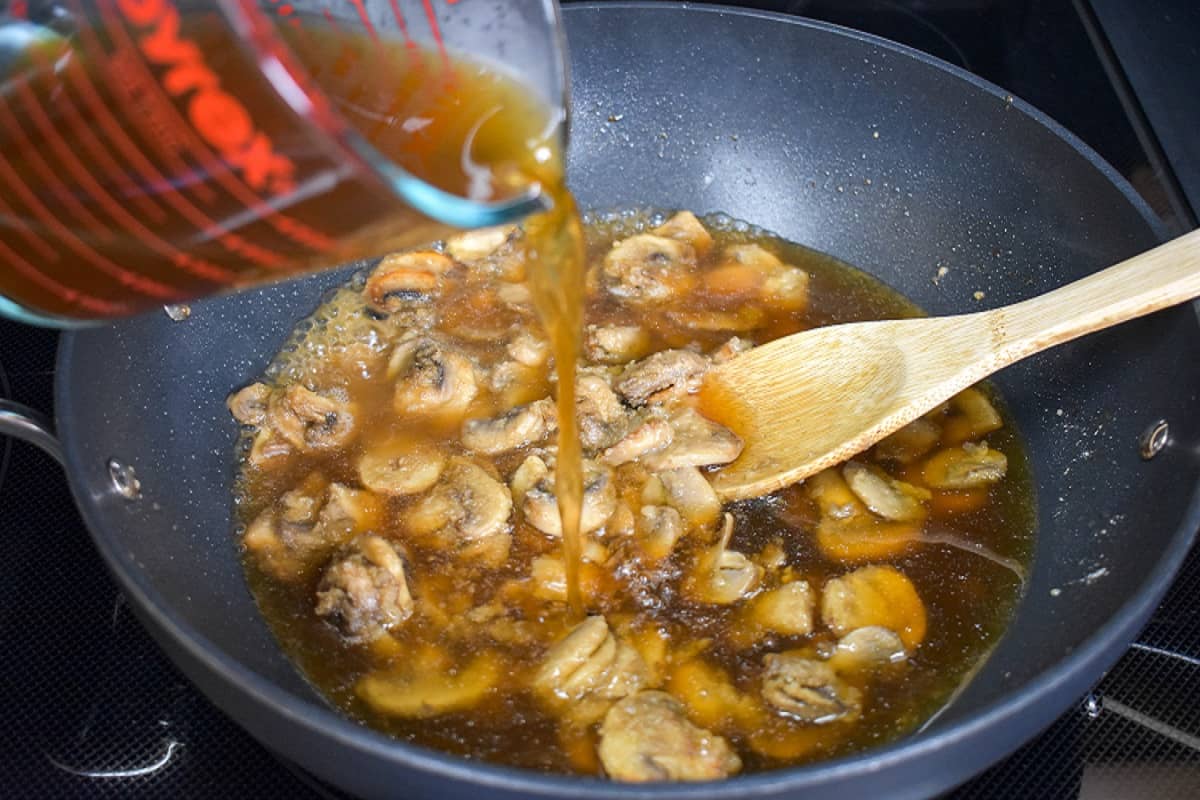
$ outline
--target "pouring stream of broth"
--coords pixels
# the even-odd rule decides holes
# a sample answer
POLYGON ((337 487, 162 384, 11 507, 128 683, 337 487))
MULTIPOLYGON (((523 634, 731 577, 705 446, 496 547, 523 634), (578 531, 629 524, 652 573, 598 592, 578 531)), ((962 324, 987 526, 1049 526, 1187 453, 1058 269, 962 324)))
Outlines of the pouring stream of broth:
POLYGON ((443 61, 434 53, 413 53, 400 42, 373 42, 361 36, 306 33, 289 41, 344 117, 377 148, 411 172, 450 192, 503 197, 537 183, 551 208, 524 221, 524 246, 529 271, 527 279, 539 316, 552 345, 558 379, 557 407, 559 428, 555 492, 562 522, 562 536, 570 609, 581 618, 585 609, 578 578, 581 549, 579 527, 582 498, 582 459, 575 415, 575 371, 580 352, 585 254, 580 216, 565 183, 564 160, 551 111, 516 81, 465 60, 443 61), (447 81, 451 88, 433 92, 421 84, 431 76, 447 81), (387 114, 369 112, 382 96, 395 98, 387 114))

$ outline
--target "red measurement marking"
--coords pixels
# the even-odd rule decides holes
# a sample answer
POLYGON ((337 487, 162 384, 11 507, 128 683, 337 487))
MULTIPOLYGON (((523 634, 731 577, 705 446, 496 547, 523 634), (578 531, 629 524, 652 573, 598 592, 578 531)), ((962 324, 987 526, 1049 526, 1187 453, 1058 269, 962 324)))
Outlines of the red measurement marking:
MULTIPOLYGON (((215 156, 193 131, 142 60, 138 58, 130 62, 143 78, 147 78, 159 101, 167 103, 174 113, 179 129, 179 134, 185 141, 208 175, 213 178, 240 202, 282 234, 304 247, 321 252, 331 250, 336 244, 330 237, 301 222, 281 214, 269 205, 240 181, 229 165, 215 156)), ((101 11, 107 31, 119 47, 132 48, 136 51, 136 47, 125 27, 107 4, 100 4, 101 11)))
POLYGON ((113 303, 73 290, 37 269, 13 250, 0 239, 0 259, 24 277, 60 299, 91 313, 107 316, 114 316, 126 313, 132 310, 127 305, 113 303))
MULTIPOLYGON (((90 156, 101 165, 107 178, 113 181, 124 198, 131 200, 152 222, 162 223, 168 216, 163 209, 132 182, 126 172, 100 143, 91 130, 91 125, 84 121, 75 104, 67 94, 66 87, 60 80, 54 80, 51 89, 56 111, 65 113, 68 123, 80 137, 90 156)), ((40 75, 57 77, 55 65, 38 49, 34 48, 28 53, 40 75)))
POLYGON ((14 0, 10 3, 7 14, 15 19, 27 19, 28 15, 28 2, 25 0, 14 0))
POLYGON ((371 38, 377 45, 379 42, 379 36, 374 26, 368 16, 362 0, 349 0, 356 9, 359 17, 371 38))
POLYGON ((33 231, 23 217, 17 214, 7 207, 2 207, 8 210, 3 213, 5 218, 0 221, 0 227, 5 227, 18 233, 43 262, 57 263, 61 259, 60 252, 33 231))
MULTIPOLYGON (((166 102, 178 120, 180 137, 184 139, 204 170, 240 202, 285 236, 303 246, 322 253, 334 248, 334 240, 322 233, 295 219, 282 215, 240 181, 228 164, 215 156, 180 115, 179 110, 166 94, 142 59, 137 58, 136 68, 150 83, 160 102, 166 102)), ((125 27, 106 4, 101 4, 101 11, 108 33, 123 47, 137 49, 125 27)))
POLYGON ((404 16, 398 4, 398 0, 389 0, 393 15, 404 39, 409 45, 413 45, 404 16))
MULTIPOLYGON (((28 279, 62 300, 92 313, 110 316, 124 313, 130 310, 127 305, 104 300, 66 286, 31 264, 21 255, 0 239, 0 260, 28 279)), ((16 218, 12 208, 0 198, 0 215, 16 218)))
POLYGON ((430 25, 431 31, 437 45, 440 54, 444 62, 448 64, 449 58, 437 20, 436 13, 432 4, 432 0, 423 0, 424 9, 430 25))
POLYGON ((189 255, 158 236, 135 218, 100 185, 74 154, 56 130, 27 85, 21 82, 18 89, 21 99, 42 135, 86 192, 115 220, 128 232, 141 239, 148 246, 188 272, 203 280, 224 284, 230 283, 237 278, 237 274, 204 260, 189 255))
POLYGON ((40 180, 77 219, 83 221, 85 225, 96 238, 101 241, 111 240, 113 234, 77 198, 71 188, 65 184, 42 156, 39 148, 29 138, 20 124, 18 119, 9 106, 5 97, 0 94, 0 122, 17 144, 25 162, 31 166, 38 175, 40 180))
POLYGON ((123 269, 82 241, 56 218, 37 198, 4 157, 0 154, 0 174, 16 193, 27 208, 72 251, 128 288, 145 295, 165 300, 179 299, 178 293, 170 287, 123 269))
POLYGON ((211 219, 179 192, 172 188, 167 180, 142 153, 124 131, 119 122, 110 112, 91 83, 87 74, 76 61, 71 61, 64 72, 78 93, 82 96, 106 136, 141 173, 148 183, 166 188, 159 191, 158 197, 164 200, 182 216, 209 236, 216 239, 232 253, 264 267, 275 268, 284 266, 282 258, 274 252, 253 244, 211 219))
POLYGON ((284 4, 278 8, 278 13, 283 16, 289 16, 294 13, 294 9, 292 5, 288 4, 284 4))
MULTIPOLYGON (((97 69, 128 61, 138 62, 136 50, 122 59, 115 58, 104 48, 89 22, 90 18, 79 0, 72 2, 72 15, 84 22, 77 27, 86 61, 97 69)), ((136 108, 127 118, 142 128, 143 138, 155 146, 166 167, 182 180, 194 170, 181 160, 168 146, 164 146, 160 136, 148 125, 150 121, 145 108, 136 108)), ((204 203, 211 204, 217 199, 216 192, 206 184, 188 181, 184 183, 186 189, 204 203)), ((112 95, 128 109, 132 100, 121 76, 109 74, 109 81, 122 86, 124 90, 112 90, 112 95)), ((175 189, 175 182, 162 179, 154 189, 157 194, 164 194, 175 189)), ((76 59, 69 59, 68 66, 75 64, 76 59)), ((142 148, 137 148, 140 156, 142 148)))

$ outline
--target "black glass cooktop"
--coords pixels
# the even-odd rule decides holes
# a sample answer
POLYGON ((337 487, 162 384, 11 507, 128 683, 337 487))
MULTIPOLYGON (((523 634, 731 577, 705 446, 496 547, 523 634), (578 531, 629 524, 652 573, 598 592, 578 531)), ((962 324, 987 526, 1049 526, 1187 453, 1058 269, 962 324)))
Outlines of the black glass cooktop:
MULTIPOLYGON (((299 770, 273 757, 205 700, 170 664, 133 617, 97 557, 56 464, 27 445, 0 441, 0 510, 4 528, 0 575, 0 797, 107 798, 246 797, 304 799, 337 795, 299 770)), ((1129 22, 1143 13, 1180 43, 1200 41, 1176 30, 1198 21, 1194 1, 1106 0, 764 0, 732 3, 819 18, 904 42, 977 73, 1046 111, 1090 144, 1125 175, 1175 232, 1195 226, 1189 198, 1196 163, 1175 164, 1192 143, 1178 134, 1187 117, 1164 118, 1165 96, 1200 81, 1200 49, 1180 55, 1129 22)), ((1200 798, 1200 616, 1193 611, 1200 592, 1200 550, 1191 555, 1167 600, 1118 666, 1068 713, 1017 754, 953 793, 955 798, 1200 798)), ((0 322, 0 394, 47 411, 51 409, 55 334, 0 322)))

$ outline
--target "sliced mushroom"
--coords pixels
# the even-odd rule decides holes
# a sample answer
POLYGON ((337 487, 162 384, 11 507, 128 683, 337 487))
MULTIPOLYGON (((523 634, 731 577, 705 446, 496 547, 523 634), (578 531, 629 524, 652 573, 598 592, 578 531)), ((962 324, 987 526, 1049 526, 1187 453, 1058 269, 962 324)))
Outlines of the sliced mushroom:
POLYGON ((347 444, 356 432, 354 406, 314 392, 299 384, 293 384, 280 391, 272 392, 267 404, 266 421, 277 435, 294 448, 302 451, 312 449, 321 450, 335 448, 347 444))
POLYGON ((837 721, 852 721, 862 713, 862 696, 860 691, 840 678, 829 664, 795 653, 767 654, 763 660, 762 694, 766 701, 786 715, 811 724, 826 724, 837 721))
POLYGON ((638 691, 648 681, 648 671, 637 650, 615 636, 603 616, 591 616, 571 630, 566 637, 550 648, 533 678, 533 688, 543 700, 554 706, 567 707, 573 719, 590 722, 600 718, 611 701, 638 691))
POLYGON ((803 580, 795 580, 779 587, 763 593, 753 599, 748 608, 748 617, 761 631, 801 636, 810 634, 813 629, 815 610, 815 595, 808 583, 803 580))
POLYGON ((509 521, 512 509, 512 501, 508 489, 482 467, 469 459, 457 457, 449 461, 439 481, 430 492, 410 508, 405 517, 406 526, 413 535, 430 539, 438 546, 463 555, 478 556, 487 563, 494 563, 506 556, 511 537, 509 521))
POLYGON ((612 295, 637 303, 661 303, 686 293, 696 281, 693 273, 696 263, 696 252, 693 246, 678 240, 650 234, 640 234, 618 242, 604 258, 601 270, 605 286, 612 295))
POLYGON ((671 507, 662 505, 648 505, 641 507, 636 529, 642 552, 652 560, 660 560, 670 555, 684 531, 683 521, 677 510, 671 507))
POLYGON ((676 651, 672 655, 673 664, 667 682, 669 692, 685 704, 690 719, 705 727, 727 727, 731 722, 745 730, 753 730, 761 725, 764 714, 757 698, 739 690, 725 669, 694 654, 690 655, 676 651))
POLYGON ((651 346, 650 336, 644 328, 636 325, 602 325, 592 324, 587 326, 584 337, 584 354, 590 362, 615 365, 625 364, 645 355, 651 346))
POLYGON ((394 544, 377 535, 367 534, 352 541, 336 556, 324 571, 317 589, 315 613, 333 625, 348 643, 359 644, 374 640, 412 615, 414 604, 407 582, 401 553, 394 544))
POLYGON ((510 488, 514 504, 520 505, 528 491, 549 475, 549 468, 543 459, 535 454, 527 457, 512 474, 510 481, 510 488))
POLYGON ((368 489, 381 494, 400 496, 420 493, 432 487, 437 481, 446 463, 446 456, 431 444, 397 439, 370 447, 359 461, 358 472, 361 483, 368 489))
POLYGON ((618 441, 626 432, 630 424, 630 418, 625 408, 604 378, 593 374, 582 374, 576 380, 576 409, 580 442, 585 449, 591 451, 606 448, 618 441))
POLYGON ((941 437, 941 429, 938 424, 927 418, 922 417, 906 425, 877 444, 873 451, 879 459, 893 461, 903 464, 911 463, 927 453, 936 445, 941 437))
MULTIPOLYGON (((583 498, 581 510, 580 533, 587 534, 603 527, 615 510, 617 503, 612 470, 585 458, 583 462, 583 498)), ((522 509, 526 519, 534 528, 551 537, 562 537, 562 527, 555 491, 556 472, 551 472, 525 493, 522 509)))
POLYGON ((1003 420, 986 395, 977 388, 969 388, 950 399, 950 406, 956 414, 946 422, 946 431, 948 442, 954 442, 978 439, 1003 427, 1003 420))
POLYGON ((656 393, 677 387, 682 393, 693 393, 698 391, 704 375, 709 367, 709 362, 702 356, 691 351, 674 349, 661 351, 628 366, 618 380, 615 389, 626 401, 635 406, 642 406, 656 393))
POLYGON ((870 561, 905 553, 920 537, 920 522, 897 522, 882 520, 870 514, 836 468, 830 468, 811 477, 806 483, 806 489, 817 503, 821 516, 816 532, 817 543, 826 557, 834 560, 854 562, 870 561))
POLYGON ((242 425, 259 426, 263 424, 266 419, 269 398, 271 393, 271 388, 262 383, 254 383, 231 395, 227 400, 227 406, 235 419, 242 425))
POLYGON ((606 773, 615 780, 631 782, 716 780, 737 773, 741 767, 741 760, 726 739, 712 732, 693 725, 687 718, 684 706, 669 694, 659 691, 642 691, 614 704, 605 716, 600 729, 599 755, 606 773))
POLYGON ((689 244, 693 247, 698 257, 703 258, 711 248, 713 240, 711 235, 692 211, 683 210, 676 213, 665 222, 653 229, 652 233, 657 236, 673 239, 689 244))
POLYGON ((986 444, 965 443, 961 448, 953 448, 940 451, 926 461, 922 473, 925 483, 932 488, 946 490, 970 489, 986 487, 1002 479, 1007 471, 1007 457, 1001 452, 989 449, 986 444))
POLYGON ((663 472, 657 476, 665 492, 665 502, 677 510, 692 528, 706 528, 715 523, 720 516, 722 506, 718 496, 705 476, 696 467, 684 467, 663 472))
POLYGON ((925 637, 927 620, 924 605, 915 587, 907 577, 894 567, 885 565, 871 565, 828 581, 823 589, 821 601, 821 617, 825 624, 838 636, 844 636, 857 629, 872 626, 880 626, 896 632, 909 650, 915 648, 925 637))
POLYGON ((420 336, 405 341, 396 346, 388 366, 387 375, 397 381, 393 403, 397 413, 411 415, 446 415, 463 413, 475 397, 478 391, 475 369, 469 358, 460 352, 442 344, 430 337, 420 336))
POLYGON ((457 670, 424 668, 419 659, 416 664, 406 663, 397 670, 371 673, 355 684, 355 693, 377 712, 406 718, 428 718, 475 707, 496 687, 504 674, 498 656, 492 652, 475 656, 469 663, 457 670))
POLYGON ((671 310, 666 313, 670 320, 680 326, 693 330, 720 333, 745 333, 761 326, 767 320, 764 309, 756 305, 742 305, 732 310, 714 309, 701 309, 671 310))
POLYGON ((550 346, 547 340, 526 330, 521 330, 507 343, 506 350, 510 357, 520 364, 527 367, 539 367, 546 363, 550 354, 550 346))
POLYGON ((471 230, 448 239, 445 248, 447 254, 459 261, 468 264, 486 259, 507 243, 517 230, 514 226, 498 226, 471 230))
POLYGON ((554 402, 547 397, 524 406, 518 406, 495 418, 469 420, 464 424, 461 438, 465 447, 472 451, 493 455, 513 450, 542 441, 557 430, 557 417, 554 402))
POLYGON ((880 626, 866 626, 849 632, 839 640, 836 649, 829 662, 834 669, 840 671, 868 671, 883 665, 899 663, 907 657, 906 649, 900 636, 890 629, 880 626))
POLYGON ((360 532, 377 527, 383 520, 382 506, 371 492, 352 489, 343 485, 329 482, 319 473, 311 473, 294 489, 283 494, 276 507, 263 510, 247 528, 242 541, 247 550, 255 554, 259 565, 276 578, 286 581, 298 580, 306 576, 328 553, 360 532))
POLYGON ((711 362, 715 365, 721 364, 731 360, 737 356, 753 349, 754 345, 752 341, 737 336, 733 336, 720 346, 713 351, 709 356, 711 362))
POLYGON ((671 443, 673 431, 667 420, 660 417, 649 417, 609 448, 605 450, 600 458, 601 462, 614 467, 627 463, 662 449, 671 443))
POLYGON ((734 460, 741 452, 743 446, 739 437, 727 428, 709 420, 691 407, 683 407, 673 413, 669 422, 672 432, 671 441, 667 446, 643 457, 641 462, 648 468, 654 471, 725 464, 734 460))
POLYGON ((763 569, 741 552, 728 549, 734 526, 734 515, 725 513, 722 532, 717 542, 703 554, 689 583, 689 594, 700 602, 722 605, 732 604, 752 594, 761 580, 763 569))
POLYGON ((810 277, 808 273, 798 268, 790 266, 782 266, 772 271, 765 277, 762 289, 764 298, 776 307, 795 312, 807 307, 810 277))
POLYGON ((897 521, 915 521, 924 519, 927 515, 926 503, 932 495, 929 491, 890 477, 880 470, 855 461, 851 461, 843 466, 842 474, 852 492, 874 513, 886 519, 897 521))
POLYGON ((430 296, 440 290, 442 276, 453 267, 453 260, 435 251, 414 251, 391 254, 382 259, 366 282, 364 293, 369 307, 379 313, 394 313, 413 303, 426 302, 430 296))

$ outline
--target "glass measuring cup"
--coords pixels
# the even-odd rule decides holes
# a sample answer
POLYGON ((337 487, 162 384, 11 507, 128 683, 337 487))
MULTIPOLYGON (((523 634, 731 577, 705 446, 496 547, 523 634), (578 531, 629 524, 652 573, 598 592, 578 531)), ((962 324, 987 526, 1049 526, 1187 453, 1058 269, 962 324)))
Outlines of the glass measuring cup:
POLYGON ((557 5, 551 0, 261 0, 74 0, 70 2, 10 2, 0 28, 0 313, 28 321, 63 324, 115 317, 435 239, 449 227, 475 227, 513 220, 544 206, 539 190, 520 164, 558 158, 565 140, 567 79, 557 5))

